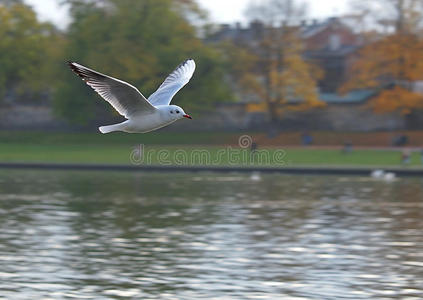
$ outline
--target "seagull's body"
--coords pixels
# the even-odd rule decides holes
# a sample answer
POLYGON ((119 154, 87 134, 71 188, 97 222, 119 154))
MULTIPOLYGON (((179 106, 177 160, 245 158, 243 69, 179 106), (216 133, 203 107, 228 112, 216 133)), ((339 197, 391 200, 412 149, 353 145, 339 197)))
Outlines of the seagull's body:
POLYGON ((112 125, 104 126, 99 127, 100 132, 104 133, 108 133, 114 131, 121 131, 129 133, 144 133, 152 131, 169 125, 177 120, 170 112, 171 109, 176 110, 182 111, 182 116, 185 114, 181 108, 175 105, 165 105, 161 106, 156 106, 156 111, 150 114, 135 116, 121 123, 116 124, 112 125))
POLYGON ((99 127, 100 132, 105 133, 116 131, 121 131, 131 133, 146 133, 161 128, 170 124, 183 117, 191 119, 191 117, 185 113, 183 109, 175 105, 170 105, 173 96, 184 86, 189 82, 195 70, 195 60, 189 59, 180 64, 165 80, 159 88, 147 99, 141 93, 137 88, 125 82, 90 69, 74 62, 68 62, 71 69, 79 76, 104 99, 111 104, 116 111, 128 120, 117 124, 99 127))

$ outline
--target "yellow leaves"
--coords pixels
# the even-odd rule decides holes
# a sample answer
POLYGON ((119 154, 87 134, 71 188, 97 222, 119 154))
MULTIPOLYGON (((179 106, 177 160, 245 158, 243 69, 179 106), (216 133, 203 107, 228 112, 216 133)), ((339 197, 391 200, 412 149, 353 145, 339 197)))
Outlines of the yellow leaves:
POLYGON ((393 84, 402 86, 398 86, 390 90, 382 91, 378 97, 371 103, 371 107, 377 112, 386 112, 399 111, 404 114, 408 113, 413 109, 418 108, 422 108, 423 95, 412 92, 410 88, 406 88, 407 85, 412 86, 412 83, 419 80, 423 80, 423 41, 414 34, 393 34, 366 46, 359 52, 358 57, 352 66, 351 78, 341 87, 340 92, 344 93, 353 89, 366 88, 378 88, 393 84))
POLYGON ((317 79, 323 76, 322 70, 315 65, 305 61, 302 57, 304 46, 296 28, 292 27, 278 28, 266 25, 261 36, 240 46, 228 42, 222 45, 223 53, 226 57, 234 80, 240 92, 245 94, 240 97, 254 98, 265 103, 269 111, 273 116, 276 109, 279 115, 285 109, 311 108, 323 105, 319 100, 316 85, 317 79))
POLYGON ((423 109, 423 95, 413 92, 401 87, 397 86, 392 89, 382 91, 375 99, 371 101, 370 105, 376 112, 383 113, 398 111, 405 115, 411 113, 415 109, 423 109))
POLYGON ((246 105, 246 111, 251 113, 252 112, 263 112, 267 110, 267 106, 266 103, 262 102, 258 103, 250 103, 246 105))
MULTIPOLYGON (((324 105, 318 98, 317 89, 317 79, 323 75, 323 71, 315 65, 307 62, 302 58, 302 54, 303 46, 299 37, 295 35, 295 32, 288 32, 284 34, 276 35, 274 39, 267 37, 270 44, 268 49, 270 52, 267 58, 267 68, 262 69, 261 76, 267 78, 268 86, 266 87, 268 96, 267 101, 274 103, 278 106, 283 107, 283 110, 289 109, 298 110, 302 110, 324 105)), ((276 105, 271 105, 270 109, 276 105)))
POLYGON ((325 105, 318 99, 316 76, 322 76, 323 72, 314 65, 312 65, 304 61, 300 55, 300 53, 296 53, 285 58, 285 70, 281 73, 285 87, 289 87, 290 94, 286 95, 287 98, 299 99, 303 101, 298 101, 304 106, 312 108, 316 105, 325 105))
POLYGON ((416 80, 423 79, 423 42, 413 35, 392 35, 365 47, 359 52, 359 57, 353 65, 352 70, 353 75, 350 84, 357 88, 364 87, 375 86, 382 81, 390 79, 409 80, 416 80))

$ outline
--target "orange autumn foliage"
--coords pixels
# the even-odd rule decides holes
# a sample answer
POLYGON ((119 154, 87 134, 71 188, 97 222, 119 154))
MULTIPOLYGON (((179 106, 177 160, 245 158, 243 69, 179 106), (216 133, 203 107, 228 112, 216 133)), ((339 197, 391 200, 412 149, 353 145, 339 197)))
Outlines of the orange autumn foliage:
POLYGON ((414 90, 414 83, 423 79, 423 41, 415 34, 402 34, 393 34, 362 48, 352 66, 352 71, 349 79, 341 89, 341 92, 346 92, 353 89, 368 88, 378 88, 382 91, 374 98, 370 104, 374 111, 383 113, 397 111, 408 115, 413 109, 423 109, 423 94, 420 94, 414 90), (388 89, 383 89, 389 86, 394 86, 394 88, 388 89))
POLYGON ((270 26, 264 28, 261 36, 252 43, 237 45, 227 42, 223 44, 231 74, 240 91, 252 98, 260 99, 261 103, 252 105, 248 109, 252 111, 268 111, 270 119, 274 121, 280 119, 285 111, 302 111, 324 106, 324 102, 320 101, 318 95, 317 82, 323 75, 322 69, 315 65, 303 59, 304 46, 299 36, 297 28, 292 27, 278 28, 270 26))
POLYGON ((392 112, 393 111, 398 111, 403 114, 407 114, 411 113, 415 109, 423 109, 423 95, 415 92, 412 92, 399 86, 397 86, 392 89, 382 91, 370 104, 374 111, 380 113, 392 112))

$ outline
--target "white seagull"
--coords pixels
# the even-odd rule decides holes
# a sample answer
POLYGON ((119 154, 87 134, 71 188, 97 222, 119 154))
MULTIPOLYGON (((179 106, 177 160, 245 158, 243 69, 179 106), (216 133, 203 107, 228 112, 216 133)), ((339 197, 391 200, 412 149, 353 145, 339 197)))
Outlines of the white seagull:
POLYGON ((85 83, 91 87, 104 99, 111 104, 116 111, 128 120, 121 123, 99 127, 100 133, 107 133, 115 131, 121 131, 129 133, 146 133, 166 126, 182 118, 192 119, 190 115, 186 114, 181 107, 174 105, 170 105, 173 96, 184 86, 189 82, 195 70, 196 65, 193 59, 188 59, 182 63, 171 73, 154 93, 147 100, 137 88, 123 81, 103 74, 90 69, 74 62, 68 62, 68 64, 75 73, 82 78, 85 83))

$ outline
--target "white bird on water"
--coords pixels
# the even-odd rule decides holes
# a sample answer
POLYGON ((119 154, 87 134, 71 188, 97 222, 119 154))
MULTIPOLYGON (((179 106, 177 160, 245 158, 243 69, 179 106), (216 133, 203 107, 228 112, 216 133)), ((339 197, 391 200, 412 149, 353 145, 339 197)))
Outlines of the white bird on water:
POLYGON ((82 78, 85 83, 91 87, 104 99, 111 104, 116 111, 128 120, 121 123, 99 127, 100 133, 107 133, 115 131, 121 131, 129 133, 146 133, 166 126, 180 119, 185 118, 192 119, 190 115, 186 114, 181 107, 174 105, 170 105, 171 100, 178 91, 189 82, 195 70, 196 65, 193 59, 188 59, 182 63, 171 73, 154 93, 147 100, 137 88, 125 82, 90 69, 74 62, 68 62, 69 66, 76 74, 82 78))

